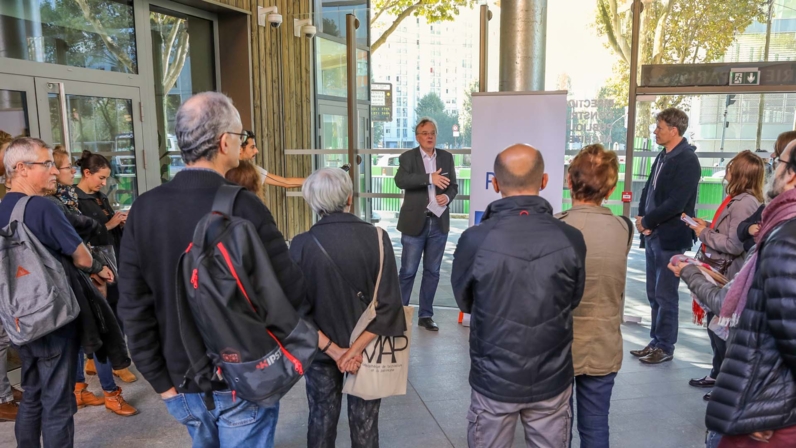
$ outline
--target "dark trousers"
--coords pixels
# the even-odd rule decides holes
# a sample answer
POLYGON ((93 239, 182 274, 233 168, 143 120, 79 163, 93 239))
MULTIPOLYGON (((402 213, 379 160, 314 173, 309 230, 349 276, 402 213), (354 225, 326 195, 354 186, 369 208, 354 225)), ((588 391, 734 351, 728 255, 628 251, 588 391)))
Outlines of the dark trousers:
MULTIPOLYGON (((316 361, 312 363, 305 375, 306 381, 306 390, 309 403, 308 448, 334 448, 337 435, 337 426, 341 410, 343 382, 344 377, 335 364, 316 361)), ((351 443, 352 448, 377 448, 379 444, 378 419, 381 400, 365 400, 348 394, 348 415, 351 443)))
POLYGON ((651 307, 651 324, 650 337, 652 346, 661 349, 668 354, 672 354, 677 341, 679 324, 679 294, 678 290, 680 279, 673 274, 667 267, 671 258, 675 255, 683 254, 686 250, 666 250, 662 249, 659 238, 654 236, 646 238, 646 285, 648 300, 651 307))
POLYGON ((39 339, 18 348, 22 364, 21 370, 24 393, 18 412, 15 429, 16 440, 20 448, 40 447, 40 436, 45 448, 54 447, 62 448, 74 446, 74 422, 73 417, 77 410, 74 390, 79 340, 77 330, 77 323, 74 321, 39 339))
MULTIPOLYGON (((707 329, 713 353, 712 369, 711 370, 710 377, 717 380, 721 366, 724 360, 726 351, 726 341, 717 336, 714 332, 709 329, 707 329)), ((706 318, 709 323, 714 316, 715 315, 711 313, 707 313, 706 318)))
POLYGON ((402 235, 401 239, 402 247, 401 266, 399 275, 402 298, 405 307, 409 304, 415 279, 422 257, 423 263, 423 274, 419 296, 419 318, 433 317, 433 303, 440 276, 440 269, 445 250, 448 234, 442 231, 440 219, 436 217, 427 217, 421 234, 417 236, 402 235))
POLYGON ((612 373, 604 376, 579 375, 575 377, 575 392, 577 408, 576 416, 581 448, 609 448, 609 414, 612 391, 617 373, 612 373))

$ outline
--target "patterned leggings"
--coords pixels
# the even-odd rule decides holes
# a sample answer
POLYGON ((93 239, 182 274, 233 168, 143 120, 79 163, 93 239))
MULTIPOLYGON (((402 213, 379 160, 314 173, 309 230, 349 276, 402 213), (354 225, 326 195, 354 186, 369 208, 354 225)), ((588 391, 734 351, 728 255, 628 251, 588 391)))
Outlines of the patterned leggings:
MULTIPOLYGON (((341 410, 343 381, 344 377, 335 364, 319 362, 314 362, 306 373, 306 390, 309 403, 308 442, 308 448, 334 448, 337 435, 337 426, 341 410)), ((348 416, 352 448, 375 448, 379 447, 378 420, 380 400, 365 400, 348 394, 348 416)))

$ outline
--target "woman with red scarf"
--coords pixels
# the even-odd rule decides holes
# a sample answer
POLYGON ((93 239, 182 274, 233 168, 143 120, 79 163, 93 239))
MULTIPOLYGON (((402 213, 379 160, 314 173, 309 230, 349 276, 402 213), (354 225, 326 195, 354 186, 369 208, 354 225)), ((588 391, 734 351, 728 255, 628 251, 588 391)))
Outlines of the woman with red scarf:
MULTIPOLYGON (((756 211, 763 200, 762 192, 765 174, 765 166, 763 160, 749 150, 737 154, 727 165, 725 178, 727 196, 717 210, 713 220, 709 222, 696 218, 697 226, 691 226, 702 243, 697 254, 697 259, 709 265, 730 280, 740 271, 743 265, 745 252, 743 244, 737 233, 738 226, 756 211)), ((725 341, 718 337, 712 330, 708 329, 713 353, 713 366, 711 372, 703 378, 690 379, 689 384, 695 387, 713 387, 723 361, 726 348, 725 341)), ((714 313, 704 311, 695 301, 693 306, 695 322, 699 324, 708 323, 713 319, 714 313)), ((711 394, 705 394, 705 401, 709 400, 711 394)))

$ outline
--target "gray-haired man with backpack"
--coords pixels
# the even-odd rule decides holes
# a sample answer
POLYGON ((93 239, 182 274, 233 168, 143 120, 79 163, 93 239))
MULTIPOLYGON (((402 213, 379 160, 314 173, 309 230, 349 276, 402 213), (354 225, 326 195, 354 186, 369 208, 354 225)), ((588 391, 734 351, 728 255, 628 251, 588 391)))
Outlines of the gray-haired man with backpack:
MULTIPOLYGON (((93 258, 72 226, 57 206, 43 196, 55 189, 57 169, 54 164, 52 152, 42 140, 28 138, 18 138, 11 142, 4 156, 4 164, 12 186, 0 204, 0 226, 5 249, 15 253, 6 253, 0 271, 5 273, 2 290, 2 307, 4 327, 18 347, 22 363, 22 386, 25 391, 16 420, 15 433, 18 445, 22 447, 38 447, 42 438, 44 447, 72 447, 74 436, 73 416, 76 411, 76 403, 73 393, 79 344, 77 323, 69 312, 67 320, 63 318, 64 303, 56 301, 52 303, 50 324, 46 322, 48 316, 38 316, 35 320, 28 317, 42 310, 22 310, 22 305, 10 299, 26 294, 24 288, 32 290, 46 279, 38 277, 41 271, 33 267, 46 258, 45 265, 64 256, 71 257, 78 269, 91 269, 93 258), (23 235, 34 246, 44 246, 38 257, 21 256, 30 249, 15 247, 12 239, 23 235), (26 260, 28 264, 11 265, 26 260), (69 322, 59 326, 53 322, 69 322)), ((56 294, 75 299, 71 290, 61 289, 56 294)), ((32 301, 44 299, 38 295, 32 301)))
MULTIPOLYGON (((132 357, 139 371, 161 396, 170 414, 187 428, 195 447, 273 447, 279 405, 262 406, 235 396, 224 381, 213 381, 212 400, 207 403, 201 386, 186 374, 191 366, 180 332, 181 317, 178 312, 176 268, 181 255, 189 251, 197 225, 211 211, 216 194, 221 186, 231 184, 224 179, 225 172, 239 165, 239 153, 244 135, 239 113, 224 94, 206 91, 189 99, 178 110, 175 126, 178 144, 187 167, 176 175, 173 180, 146 193, 136 200, 128 216, 121 245, 119 273, 120 300, 117 309, 123 321, 132 357)), ((253 193, 241 191, 234 202, 231 215, 250 221, 256 228, 280 285, 292 307, 297 309, 305 297, 306 290, 301 272, 289 257, 288 248, 269 211, 253 193)), ((231 362, 242 358, 241 353, 230 352, 221 354, 231 362)), ((197 277, 194 288, 198 289, 210 279, 197 277)), ((252 301, 257 305, 257 298, 253 294, 252 301)))

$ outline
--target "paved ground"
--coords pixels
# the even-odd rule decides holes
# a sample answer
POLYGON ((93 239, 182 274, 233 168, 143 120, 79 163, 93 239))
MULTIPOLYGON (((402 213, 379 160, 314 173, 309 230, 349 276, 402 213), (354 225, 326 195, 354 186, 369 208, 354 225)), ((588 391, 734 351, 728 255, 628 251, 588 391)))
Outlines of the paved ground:
MULTIPOLYGON (((442 329, 438 334, 414 327, 409 380, 407 395, 383 400, 380 416, 381 447, 466 447, 466 414, 470 391, 467 379, 469 369, 468 330, 456 324, 457 313, 449 284, 449 275, 455 243, 466 225, 466 221, 454 221, 445 258, 435 318, 442 329)), ((688 386, 687 379, 703 375, 710 366, 710 346, 704 330, 691 324, 690 298, 683 287, 681 291, 680 337, 674 361, 660 366, 643 365, 630 355, 626 356, 614 388, 610 420, 612 448, 676 448, 704 446, 704 403, 701 397, 704 392, 688 386)), ((169 416, 159 399, 144 380, 129 385, 123 385, 125 398, 142 412, 138 416, 123 418, 108 413, 102 408, 84 408, 76 415, 76 447, 126 446, 141 447, 182 447, 191 444, 186 431, 169 416)), ((626 314, 644 318, 642 324, 623 324, 624 351, 640 348, 648 342, 649 309, 644 293, 644 254, 635 248, 629 256, 626 314)), ((302 381, 282 401, 276 439, 278 447, 306 447, 307 402, 302 381)), ((13 423, 0 423, 0 448, 14 447, 13 423)), ((344 410, 339 426, 338 447, 350 447, 346 417, 344 410)), ((391 232, 398 256, 401 245, 392 220, 387 220, 381 224, 391 232)), ((96 393, 100 391, 98 380, 94 376, 90 381, 90 389, 96 393)), ((525 446, 519 427, 515 439, 515 446, 525 446)))

